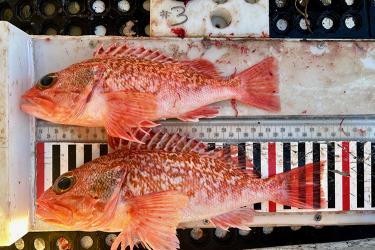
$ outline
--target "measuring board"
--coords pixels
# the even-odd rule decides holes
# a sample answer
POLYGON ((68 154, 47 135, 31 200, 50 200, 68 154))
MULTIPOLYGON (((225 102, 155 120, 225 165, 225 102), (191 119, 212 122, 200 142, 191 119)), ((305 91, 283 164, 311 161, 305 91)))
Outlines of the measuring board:
MULTIPOLYGON (((207 142, 210 148, 221 147, 237 146, 239 162, 244 162, 246 157, 252 161, 257 172, 264 178, 311 163, 326 162, 325 172, 322 179, 311 176, 302 176, 307 180, 314 180, 316 187, 322 186, 327 202, 326 207, 314 210, 292 208, 271 202, 265 202, 254 205, 254 210, 258 212, 254 220, 254 225, 277 225, 356 224, 375 223, 375 178, 375 126, 375 118, 368 115, 365 119, 357 117, 317 117, 293 118, 243 118, 239 119, 221 118, 201 121, 197 123, 186 123, 175 121, 163 121, 161 126, 157 129, 189 135, 207 142)), ((38 196, 51 185, 58 176, 87 162, 111 151, 107 146, 105 130, 101 128, 85 128, 70 126, 61 126, 38 120, 36 133, 37 143, 37 178, 36 187, 38 196)), ((206 227, 211 226, 203 221, 190 224, 191 227, 206 227)), ((305 191, 301 188, 299 193, 303 196, 305 191)))

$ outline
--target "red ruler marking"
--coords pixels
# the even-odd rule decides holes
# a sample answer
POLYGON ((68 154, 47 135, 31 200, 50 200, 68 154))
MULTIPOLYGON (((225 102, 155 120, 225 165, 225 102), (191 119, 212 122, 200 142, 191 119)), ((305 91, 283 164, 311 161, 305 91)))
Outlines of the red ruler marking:
MULTIPOLYGON (((276 144, 274 143, 269 143, 268 146, 268 176, 270 177, 276 174, 276 144)), ((269 204, 269 212, 276 212, 276 203, 270 201, 269 204)))
POLYGON ((44 147, 44 143, 42 142, 40 142, 36 144, 36 190, 37 198, 39 198, 44 191, 44 147))
MULTIPOLYGON (((346 211, 350 210, 350 180, 347 176, 343 175, 342 178, 342 202, 343 210, 346 211)), ((345 173, 350 173, 350 164, 349 159, 350 159, 349 155, 350 153, 349 146, 349 142, 342 142, 342 172, 345 173)))

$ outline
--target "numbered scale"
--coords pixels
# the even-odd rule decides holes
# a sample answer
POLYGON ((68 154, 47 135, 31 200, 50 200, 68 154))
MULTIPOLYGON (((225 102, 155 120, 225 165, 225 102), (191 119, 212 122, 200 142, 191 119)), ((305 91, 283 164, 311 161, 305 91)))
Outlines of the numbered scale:
MULTIPOLYGON (((322 187, 327 201, 324 208, 317 210, 306 210, 288 207, 269 202, 254 205, 254 209, 258 212, 254 220, 254 225, 296 225, 363 224, 375 223, 375 116, 361 117, 346 117, 309 117, 297 118, 293 117, 277 118, 220 118, 201 121, 197 123, 187 123, 172 120, 164 121, 161 126, 157 128, 173 133, 185 134, 209 143, 209 147, 227 147, 231 144, 237 145, 239 162, 244 162, 247 156, 253 163, 255 168, 262 178, 300 167, 309 163, 326 161, 325 173, 322 179, 318 179, 311 176, 300 176, 306 180, 313 180, 316 188, 322 187)), ((106 134, 104 128, 86 128, 70 126, 64 126, 38 121, 36 130, 37 148, 37 196, 50 187, 56 178, 61 174, 111 151, 106 144, 106 134)), ((190 223, 187 227, 206 227, 210 226, 206 221, 190 223)), ((302 197, 306 194, 302 187, 299 191, 302 197)))

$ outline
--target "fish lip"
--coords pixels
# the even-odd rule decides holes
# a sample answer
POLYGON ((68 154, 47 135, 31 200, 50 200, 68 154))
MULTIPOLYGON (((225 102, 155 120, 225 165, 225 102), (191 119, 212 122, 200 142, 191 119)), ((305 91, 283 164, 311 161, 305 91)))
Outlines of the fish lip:
POLYGON ((51 112, 47 112, 49 106, 50 107, 54 104, 53 101, 48 98, 39 96, 34 96, 27 94, 20 96, 24 103, 21 103, 20 107, 23 112, 34 115, 40 118, 43 117, 49 117, 51 112))
POLYGON ((68 225, 72 225, 73 223, 73 214, 72 210, 63 205, 53 201, 49 201, 52 206, 50 206, 45 202, 41 201, 37 201, 36 204, 36 208, 35 213, 36 217, 46 222, 60 226, 68 225))

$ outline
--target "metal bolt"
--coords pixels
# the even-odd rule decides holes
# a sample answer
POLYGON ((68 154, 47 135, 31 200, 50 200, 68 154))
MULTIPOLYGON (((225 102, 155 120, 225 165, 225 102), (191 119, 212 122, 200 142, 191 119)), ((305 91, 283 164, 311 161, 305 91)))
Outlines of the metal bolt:
POLYGON ((321 221, 322 217, 323 216, 319 213, 318 213, 314 215, 314 220, 317 221, 321 221))

